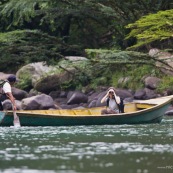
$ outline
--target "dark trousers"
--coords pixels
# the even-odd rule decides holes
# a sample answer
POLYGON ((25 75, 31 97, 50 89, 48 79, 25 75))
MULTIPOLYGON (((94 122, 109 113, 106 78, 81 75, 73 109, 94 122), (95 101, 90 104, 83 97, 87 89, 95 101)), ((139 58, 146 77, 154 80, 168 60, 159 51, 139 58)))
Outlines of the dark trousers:
POLYGON ((6 95, 2 94, 1 96, 0 94, 0 111, 4 110, 3 109, 2 100, 3 102, 6 98, 7 99, 6 95))
POLYGON ((0 103, 0 111, 3 111, 3 106, 1 100, 0 103))

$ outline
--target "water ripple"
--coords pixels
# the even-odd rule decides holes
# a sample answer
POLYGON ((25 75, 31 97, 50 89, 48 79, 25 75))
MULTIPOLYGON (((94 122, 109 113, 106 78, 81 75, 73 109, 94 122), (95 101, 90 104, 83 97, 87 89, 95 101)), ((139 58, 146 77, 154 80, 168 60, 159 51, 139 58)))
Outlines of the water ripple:
POLYGON ((0 171, 4 173, 48 173, 61 172, 59 173, 88 172, 115 172, 116 169, 119 172, 146 172, 150 170, 150 172, 157 172, 161 171, 158 167, 163 167, 168 165, 172 165, 173 143, 173 118, 169 117, 165 117, 161 124, 129 125, 123 125, 85 126, 53 127, 25 127, 17 128, 0 127, 0 138, 1 142, 0 149, 0 171), (154 166, 155 162, 158 164, 154 166))

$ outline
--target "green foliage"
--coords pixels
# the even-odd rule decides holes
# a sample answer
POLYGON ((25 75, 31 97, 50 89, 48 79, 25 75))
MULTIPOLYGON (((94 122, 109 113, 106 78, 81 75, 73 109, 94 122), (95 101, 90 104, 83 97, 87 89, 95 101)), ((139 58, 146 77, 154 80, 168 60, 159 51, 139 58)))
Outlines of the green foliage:
POLYGON ((161 81, 157 89, 157 93, 158 92, 162 94, 165 90, 173 90, 173 78, 170 76, 163 76, 161 81))
POLYGON ((34 18, 38 12, 37 11, 44 7, 45 1, 43 0, 36 0, 38 1, 33 0, 29 0, 25 1, 21 0, 10 0, 2 6, 2 9, 0 13, 2 17, 2 18, 8 26, 8 28, 14 26, 20 26, 24 24, 24 22, 31 22, 32 18, 34 18), (10 19, 12 20, 9 20, 10 19))
POLYGON ((126 38, 127 39, 131 37, 135 37, 137 39, 137 43, 134 45, 128 48, 129 49, 140 48, 138 47, 145 46, 151 44, 156 41, 161 41, 167 39, 172 39, 173 35, 173 14, 173 10, 168 10, 164 11, 159 11, 158 13, 154 14, 150 14, 146 16, 143 17, 134 23, 132 24, 130 24, 126 27, 132 29, 131 31, 126 38))
POLYGON ((31 89, 32 89, 32 80, 30 74, 25 73, 21 73, 20 77, 19 75, 20 80, 16 85, 18 88, 28 91, 31 89))
POLYGON ((126 1, 118 0, 109 0, 105 1, 101 0, 90 0, 86 1, 76 0, 29 0, 25 1, 21 0, 10 0, 6 1, 4 0, 0 5, 0 16, 1 24, 0 28, 2 31, 20 29, 38 29, 45 33, 61 38, 66 43, 71 47, 72 45, 78 48, 72 52, 77 54, 81 53, 83 49, 88 48, 95 48, 112 46, 113 47, 126 48, 130 43, 123 41, 125 35, 129 32, 124 26, 135 21, 144 15, 155 12, 159 10, 171 9, 173 7, 171 0, 152 0, 141 0, 140 2, 137 0, 130 0, 126 1))
POLYGON ((0 69, 3 71, 7 71, 13 70, 15 71, 23 65, 28 63, 33 62, 45 61, 49 63, 54 63, 63 57, 59 54, 59 50, 62 50, 62 46, 61 41, 54 37, 41 32, 36 30, 19 30, 17 31, 13 31, 5 33, 0 33, 0 58, 1 56, 0 63, 0 69))
POLYGON ((129 89, 129 88, 134 90, 145 87, 144 86, 143 77, 147 76, 160 77, 163 75, 158 68, 153 68, 153 66, 148 65, 144 65, 140 66, 138 65, 130 66, 128 65, 124 67, 123 66, 125 72, 123 74, 121 70, 120 70, 122 67, 119 67, 119 69, 115 71, 113 75, 112 76, 112 86, 116 86, 114 87, 129 89), (120 81, 118 80, 123 78, 128 80, 125 82, 118 82, 120 81))
POLYGON ((155 61, 147 54, 134 51, 125 51, 115 50, 91 49, 86 49, 86 53, 88 58, 92 61, 96 63, 98 62, 104 64, 104 65, 109 64, 109 65, 112 64, 112 65, 115 64, 153 64, 154 66, 155 61))

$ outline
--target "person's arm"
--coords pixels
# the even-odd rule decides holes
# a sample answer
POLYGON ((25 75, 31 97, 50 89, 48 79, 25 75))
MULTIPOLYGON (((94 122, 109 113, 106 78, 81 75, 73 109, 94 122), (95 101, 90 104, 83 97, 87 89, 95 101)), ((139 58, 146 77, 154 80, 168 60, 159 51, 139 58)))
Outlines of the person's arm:
POLYGON ((109 93, 109 92, 107 92, 107 94, 102 98, 101 103, 107 102, 106 101, 108 97, 109 93))
POLYGON ((16 107, 15 99, 12 94, 11 92, 7 92, 6 95, 10 100, 12 104, 13 108, 13 110, 14 110, 18 109, 16 107))
POLYGON ((115 93, 114 91, 114 96, 117 104, 120 104, 120 97, 115 94, 115 93))

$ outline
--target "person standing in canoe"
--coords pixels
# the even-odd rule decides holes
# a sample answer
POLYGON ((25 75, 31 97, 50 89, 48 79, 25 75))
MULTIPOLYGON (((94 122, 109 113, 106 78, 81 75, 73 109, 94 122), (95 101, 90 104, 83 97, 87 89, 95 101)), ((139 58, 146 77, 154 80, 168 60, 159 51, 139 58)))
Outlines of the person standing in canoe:
POLYGON ((3 107, 2 102, 3 101, 8 98, 8 100, 9 98, 12 104, 13 110, 16 111, 16 107, 15 100, 14 95, 13 97, 11 86, 13 86, 15 84, 16 80, 16 76, 15 75, 11 75, 6 79, 8 80, 0 80, 0 110, 3 111, 3 107))
POLYGON ((115 90, 113 87, 110 87, 107 92, 105 96, 102 98, 101 103, 106 102, 107 104, 107 108, 102 110, 101 112, 102 116, 104 114, 115 114, 119 113, 119 108, 118 104, 119 105, 121 101, 119 96, 116 95, 115 90))

